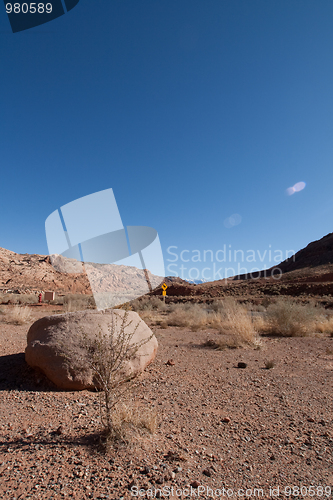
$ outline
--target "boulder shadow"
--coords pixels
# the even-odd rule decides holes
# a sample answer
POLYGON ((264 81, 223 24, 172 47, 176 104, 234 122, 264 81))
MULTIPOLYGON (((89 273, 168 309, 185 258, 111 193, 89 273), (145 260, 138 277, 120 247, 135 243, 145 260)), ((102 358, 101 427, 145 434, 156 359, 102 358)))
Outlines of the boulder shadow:
POLYGON ((20 353, 0 356, 0 391, 16 390, 25 391, 41 391, 45 392, 57 390, 56 386, 51 382, 41 373, 31 368, 25 361, 25 352, 20 353))

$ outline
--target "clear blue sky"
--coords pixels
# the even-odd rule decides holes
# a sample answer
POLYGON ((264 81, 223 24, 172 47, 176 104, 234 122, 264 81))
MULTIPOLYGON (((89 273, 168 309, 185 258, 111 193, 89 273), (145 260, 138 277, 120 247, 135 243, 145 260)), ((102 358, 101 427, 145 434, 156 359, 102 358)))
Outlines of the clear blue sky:
MULTIPOLYGON (((172 245, 174 253, 208 249, 215 251, 225 248, 261 251, 298 249, 332 231, 333 197, 333 2, 329 0, 83 0, 67 14, 43 26, 13 34, 3 6, 0 11, 0 127, 1 193, 0 246, 21 253, 48 254, 44 226, 46 217, 57 208, 75 199, 103 189, 113 188, 124 225, 150 225, 158 231, 167 265, 174 259, 166 250, 172 245), (285 190, 298 182, 306 182, 306 188, 288 197, 285 190), (233 214, 240 214, 241 222, 231 228, 223 222, 233 214)), ((265 258, 248 266, 273 265, 265 258)), ((206 263, 188 263, 201 271, 206 263)), ((172 270, 179 272, 180 260, 172 270)))

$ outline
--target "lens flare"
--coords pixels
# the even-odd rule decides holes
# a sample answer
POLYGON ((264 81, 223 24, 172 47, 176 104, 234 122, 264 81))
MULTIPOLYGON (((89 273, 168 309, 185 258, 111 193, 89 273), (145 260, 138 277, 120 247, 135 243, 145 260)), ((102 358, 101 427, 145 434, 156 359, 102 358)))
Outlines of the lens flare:
POLYGON ((229 217, 227 217, 224 221, 224 225, 226 228, 230 228, 235 226, 241 223, 242 219, 242 217, 238 214, 233 214, 229 217))
POLYGON ((289 195, 291 195, 297 192, 299 192, 303 190, 306 186, 306 183, 302 181, 297 183, 294 186, 287 188, 286 193, 289 195))

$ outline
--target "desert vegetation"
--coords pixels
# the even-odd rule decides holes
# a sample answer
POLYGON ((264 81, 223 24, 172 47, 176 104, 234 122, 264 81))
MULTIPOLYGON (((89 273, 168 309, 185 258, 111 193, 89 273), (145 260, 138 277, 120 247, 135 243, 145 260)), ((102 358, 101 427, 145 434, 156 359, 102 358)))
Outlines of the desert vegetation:
POLYGON ((32 313, 28 306, 23 306, 15 305, 6 310, 3 306, 0 313, 1 314, 0 319, 3 323, 4 322, 16 325, 23 325, 32 322, 32 313))
POLYGON ((317 334, 329 334, 333 336, 333 314, 319 303, 313 302, 303 303, 292 298, 277 297, 271 298, 264 298, 260 304, 257 300, 242 303, 233 297, 227 297, 206 303, 187 302, 183 303, 172 302, 166 305, 160 297, 152 296, 132 302, 129 307, 137 311, 143 319, 153 323, 163 329, 169 327, 179 327, 188 328, 192 331, 215 329, 221 334, 220 342, 213 341, 215 348, 222 349, 249 346, 260 347, 260 336, 265 335, 272 335, 290 337, 296 337, 309 336, 317 334))
POLYGON ((77 343, 72 347, 73 352, 68 351, 68 359, 74 354, 83 367, 88 366, 92 371, 94 385, 100 396, 100 418, 103 428, 103 442, 107 450, 115 442, 129 443, 134 433, 144 429, 152 433, 156 431, 157 419, 157 414, 148 410, 143 411, 124 404, 124 399, 131 389, 135 387, 134 375, 127 367, 129 362, 133 360, 140 348, 149 342, 154 334, 135 342, 134 337, 140 323, 135 324, 128 317, 128 311, 122 317, 115 312, 111 312, 108 332, 97 331, 94 336, 89 336, 83 329, 77 343))

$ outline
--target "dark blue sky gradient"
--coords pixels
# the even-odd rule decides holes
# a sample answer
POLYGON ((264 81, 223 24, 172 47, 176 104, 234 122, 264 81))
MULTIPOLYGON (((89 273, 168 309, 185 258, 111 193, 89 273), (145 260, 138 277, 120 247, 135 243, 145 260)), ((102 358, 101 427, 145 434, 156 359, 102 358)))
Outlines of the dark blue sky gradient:
POLYGON ((1 191, 0 246, 21 253, 47 253, 44 225, 46 217, 58 207, 84 195, 112 187, 125 225, 150 225, 158 230, 165 255, 170 244, 181 249, 220 249, 225 244, 235 249, 298 249, 332 231, 333 199, 333 5, 332 1, 282 0, 176 0, 82 0, 67 14, 38 28, 12 34, 4 8, 0 13, 1 191), (233 213, 241 214, 242 222, 230 230, 222 222, 233 213), (307 182, 304 191, 286 196, 286 189, 300 181, 307 182))

